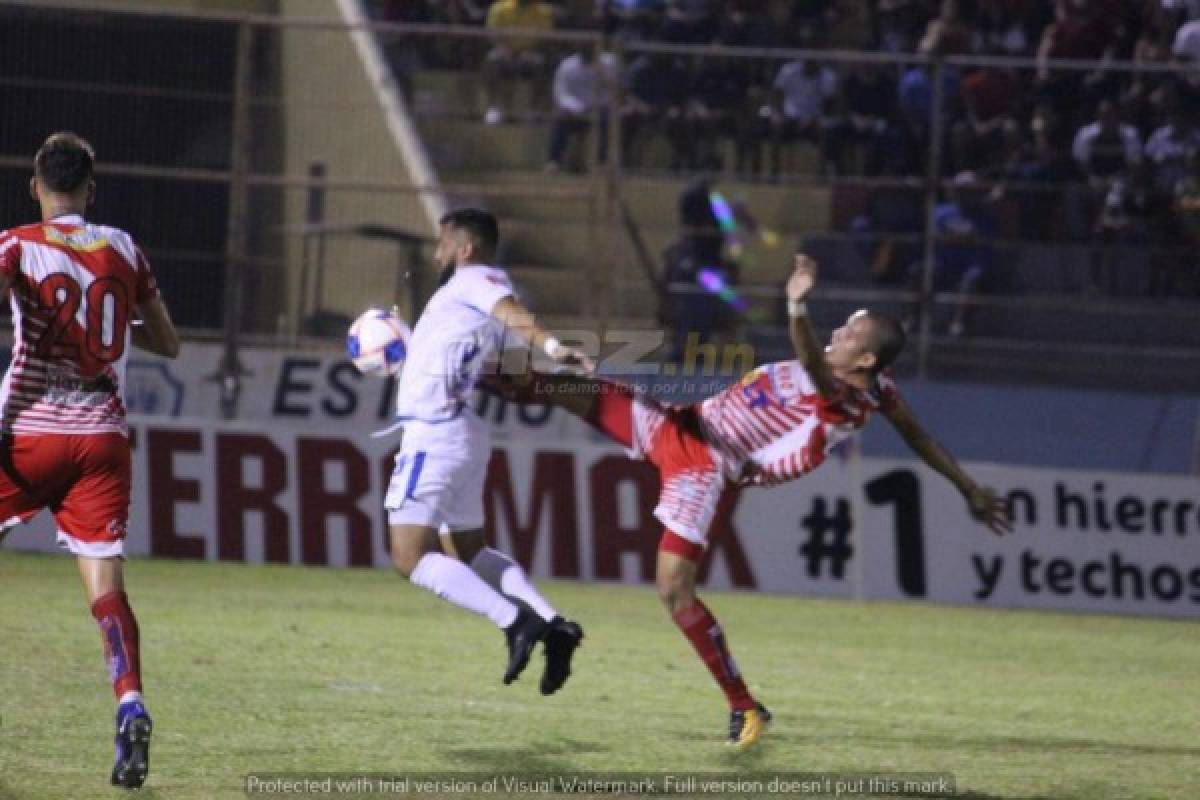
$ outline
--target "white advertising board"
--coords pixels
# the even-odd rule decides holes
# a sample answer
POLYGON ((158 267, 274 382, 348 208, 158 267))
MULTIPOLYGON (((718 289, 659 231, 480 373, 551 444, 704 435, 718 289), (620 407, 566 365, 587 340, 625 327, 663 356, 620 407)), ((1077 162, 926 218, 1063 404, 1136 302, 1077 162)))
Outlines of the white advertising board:
MULTIPOLYGON (((722 502, 702 577, 705 586, 783 593, 1189 617, 1200 617, 1200 482, 1194 478, 970 465, 972 473, 1010 498, 1016 530, 999 538, 971 520, 962 500, 946 481, 915 461, 862 459, 860 464, 834 457, 809 477, 780 487, 729 492, 722 502)), ((134 488, 127 551, 133 555, 297 564, 389 566, 382 501, 397 439, 372 439, 361 425, 241 423, 139 416, 134 419, 134 488)), ((654 470, 611 445, 512 437, 494 442, 486 490, 487 534, 540 577, 642 583, 651 581, 660 525, 651 515, 659 488, 654 470)), ((53 550, 53 520, 45 513, 27 527, 13 530, 5 547, 53 550)))

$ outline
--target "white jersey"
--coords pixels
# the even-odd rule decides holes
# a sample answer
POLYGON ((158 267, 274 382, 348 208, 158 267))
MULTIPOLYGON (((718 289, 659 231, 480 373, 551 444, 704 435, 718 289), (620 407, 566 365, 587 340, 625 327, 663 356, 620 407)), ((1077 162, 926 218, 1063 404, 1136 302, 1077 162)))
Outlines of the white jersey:
POLYGON ((481 436, 486 437, 486 427, 466 402, 485 363, 503 348, 504 325, 490 314, 499 300, 514 295, 511 283, 504 270, 484 265, 459 266, 449 281, 434 293, 420 317, 413 332, 397 395, 397 419, 405 427, 404 447, 436 443, 442 447, 468 449, 481 436))

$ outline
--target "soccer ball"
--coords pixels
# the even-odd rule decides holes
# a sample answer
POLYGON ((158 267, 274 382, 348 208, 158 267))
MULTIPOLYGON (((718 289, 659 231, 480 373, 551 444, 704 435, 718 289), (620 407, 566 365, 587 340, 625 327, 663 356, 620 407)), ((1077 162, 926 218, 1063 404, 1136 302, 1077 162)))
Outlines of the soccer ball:
POLYGON ((370 309, 358 317, 350 327, 347 338, 347 352, 355 367, 363 374, 384 376, 395 375, 401 368, 406 358, 411 331, 406 323, 396 314, 391 311, 376 309, 370 309))

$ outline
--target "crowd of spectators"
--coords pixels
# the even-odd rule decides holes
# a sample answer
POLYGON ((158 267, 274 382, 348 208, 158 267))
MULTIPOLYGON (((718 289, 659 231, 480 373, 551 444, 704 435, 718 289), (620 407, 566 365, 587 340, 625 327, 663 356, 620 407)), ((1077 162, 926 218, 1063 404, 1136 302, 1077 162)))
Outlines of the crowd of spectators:
MULTIPOLYGON (((388 21, 473 23, 498 31, 485 55, 459 59, 461 66, 481 68, 487 95, 486 120, 496 124, 506 119, 513 82, 524 78, 532 86, 532 107, 544 115, 570 117, 569 128, 579 129, 591 108, 561 104, 555 85, 595 83, 595 59, 581 66, 579 53, 511 35, 517 29, 596 28, 625 42, 883 51, 900 54, 1036 57, 1036 68, 952 67, 943 71, 944 176, 971 171, 982 177, 1028 182, 1107 178, 1131 172, 1143 160, 1150 161, 1150 180, 1160 189, 1190 170, 1200 133, 1192 120, 1200 102, 1200 74, 1107 72, 1101 65, 1117 58, 1147 65, 1200 62, 1200 0, 625 0, 437 0, 380 0, 380 17, 388 21), (1097 64, 1094 70, 1050 69, 1048 59, 1072 59, 1097 64)), ((815 144, 823 174, 922 175, 928 158, 933 90, 931 69, 921 64, 906 65, 658 55, 630 51, 623 75, 606 78, 621 82, 628 162, 639 163, 637 143, 656 130, 670 142, 670 167, 687 170, 731 167, 742 173, 779 174, 784 148, 795 139, 815 144), (723 164, 715 142, 725 137, 734 140, 737 164, 723 164)), ((589 104, 606 98, 599 89, 586 88, 589 104)))
POLYGON ((524 78, 532 84, 533 107, 551 126, 548 169, 569 167, 568 141, 585 131, 609 109, 610 87, 621 86, 622 163, 635 168, 645 163, 646 144, 657 134, 669 145, 669 168, 682 171, 731 170, 743 176, 777 180, 797 142, 809 143, 822 176, 919 177, 928 172, 935 93, 942 96, 940 171, 947 184, 965 172, 995 190, 988 198, 1014 197, 1019 238, 1155 242, 1181 246, 1189 240, 1178 210, 1183 193, 1194 197, 1200 149, 1200 0, 585 0, 546 2, 535 0, 383 0, 382 17, 392 20, 466 22, 496 30, 485 57, 474 59, 486 79, 488 123, 506 119, 510 82, 524 78), (764 59, 627 50, 623 74, 616 75, 614 62, 564 47, 543 46, 511 35, 519 27, 596 29, 626 45, 653 43, 871 51, 920 56, 1015 56, 1033 60, 1017 67, 995 59, 987 66, 869 61, 764 59), (1115 60, 1170 69, 1140 72, 1104 68, 1115 60), (1072 59, 1080 68, 1057 68, 1055 59, 1072 59), (941 75, 940 94, 932 84, 941 75))

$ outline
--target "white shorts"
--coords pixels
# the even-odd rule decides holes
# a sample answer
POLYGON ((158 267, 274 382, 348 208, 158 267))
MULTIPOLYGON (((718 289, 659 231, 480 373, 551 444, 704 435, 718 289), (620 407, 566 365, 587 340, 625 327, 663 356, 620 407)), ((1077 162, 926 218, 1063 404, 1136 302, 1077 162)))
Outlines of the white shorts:
POLYGON ((384 499, 390 525, 418 525, 457 532, 482 528, 484 523, 483 494, 488 462, 486 457, 467 458, 460 454, 448 456, 433 450, 402 449, 396 458, 396 464, 384 499))

